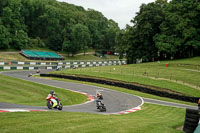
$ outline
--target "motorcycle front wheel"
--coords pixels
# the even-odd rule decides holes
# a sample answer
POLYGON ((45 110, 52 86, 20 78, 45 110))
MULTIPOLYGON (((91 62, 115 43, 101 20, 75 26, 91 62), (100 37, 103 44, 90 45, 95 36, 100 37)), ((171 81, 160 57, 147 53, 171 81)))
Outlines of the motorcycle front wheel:
POLYGON ((47 102, 47 107, 50 109, 52 109, 52 105, 48 100, 47 102))

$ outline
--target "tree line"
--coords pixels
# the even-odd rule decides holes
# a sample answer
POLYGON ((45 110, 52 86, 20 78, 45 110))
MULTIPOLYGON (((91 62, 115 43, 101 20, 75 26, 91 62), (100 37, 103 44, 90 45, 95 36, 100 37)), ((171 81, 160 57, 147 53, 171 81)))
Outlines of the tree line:
POLYGON ((171 59, 184 58, 196 56, 200 55, 200 0, 172 0, 169 2, 166 0, 157 0, 154 2, 146 4, 142 4, 139 11, 136 15, 131 21, 133 26, 127 25, 126 29, 122 30, 117 35, 116 48, 120 53, 121 57, 126 51, 127 55, 127 59, 128 63, 135 63, 139 59, 143 59, 143 61, 150 61, 166 59, 171 59))
POLYGON ((143 61, 150 61, 166 59, 171 59, 191 57, 200 55, 200 0, 172 0, 169 2, 166 0, 159 0, 146 4, 142 4, 139 11, 131 21, 133 25, 127 25, 125 29, 120 30, 117 23, 111 19, 107 19, 102 13, 92 9, 85 10, 83 7, 54 0, 0 0, 0 49, 24 49, 40 47, 41 48, 48 48, 57 51, 64 51, 73 55, 79 52, 86 52, 90 48, 97 50, 101 50, 102 49, 110 51, 115 51, 119 53, 120 59, 126 56, 128 63, 135 63, 139 59, 143 59, 143 61))
POLYGON ((109 20, 100 12, 90 9, 85 10, 83 7, 70 4, 63 2, 59 2, 55 0, 0 0, 0 49, 19 49, 36 48, 36 47, 43 48, 47 48, 51 49, 55 51, 63 51, 69 53, 73 55, 81 51, 86 52, 88 48, 97 49, 101 49, 114 50, 116 33, 120 30, 117 23, 113 20, 109 20))

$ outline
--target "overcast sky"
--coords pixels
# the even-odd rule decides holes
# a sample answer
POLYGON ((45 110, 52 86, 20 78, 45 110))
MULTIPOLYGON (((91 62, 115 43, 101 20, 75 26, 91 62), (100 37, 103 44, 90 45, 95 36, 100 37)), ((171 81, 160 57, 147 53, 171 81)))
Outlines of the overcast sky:
POLYGON ((142 3, 148 4, 147 3, 153 2, 156 0, 56 0, 58 1, 62 1, 73 4, 81 6, 85 8, 86 9, 90 8, 98 11, 102 12, 105 17, 109 19, 112 19, 118 23, 120 28, 125 28, 126 23, 127 24, 130 24, 130 20, 135 16, 135 13, 139 11, 139 8, 142 3))

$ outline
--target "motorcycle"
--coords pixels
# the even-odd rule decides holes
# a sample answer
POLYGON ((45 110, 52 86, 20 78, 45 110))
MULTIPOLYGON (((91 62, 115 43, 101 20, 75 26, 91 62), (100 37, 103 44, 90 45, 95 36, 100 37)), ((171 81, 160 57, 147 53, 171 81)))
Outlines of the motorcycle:
POLYGON ((40 73, 40 69, 37 69, 36 73, 40 73))
POLYGON ((59 101, 62 101, 58 98, 53 97, 51 96, 47 96, 46 101, 47 99, 47 106, 50 110, 51 109, 53 108, 53 105, 56 101, 57 103, 57 104, 54 108, 60 110, 62 110, 63 107, 61 102, 59 101))
POLYGON ((98 111, 102 112, 106 111, 106 107, 100 100, 96 100, 96 104, 97 110, 100 110, 98 111))

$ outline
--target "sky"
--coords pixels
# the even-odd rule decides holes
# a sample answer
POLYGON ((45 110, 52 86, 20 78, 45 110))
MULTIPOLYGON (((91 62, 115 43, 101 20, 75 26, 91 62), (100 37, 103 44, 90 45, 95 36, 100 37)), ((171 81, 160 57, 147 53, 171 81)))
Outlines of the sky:
POLYGON ((126 25, 127 24, 131 25, 130 20, 133 19, 136 14, 136 12, 139 12, 139 8, 143 2, 145 4, 156 1, 154 0, 58 0, 56 1, 61 1, 76 5, 84 7, 87 10, 89 8, 102 12, 102 13, 106 18, 111 19, 118 23, 119 27, 122 29, 124 29, 126 25))

